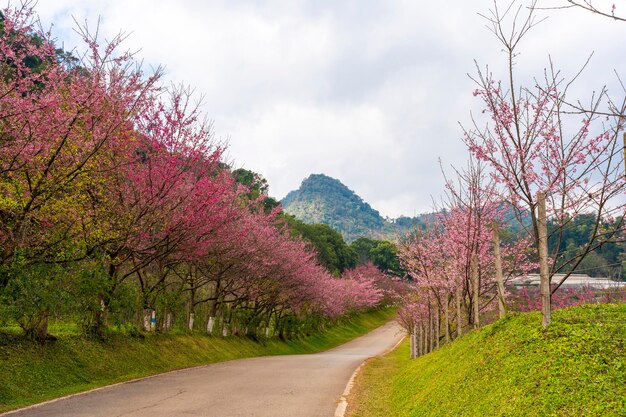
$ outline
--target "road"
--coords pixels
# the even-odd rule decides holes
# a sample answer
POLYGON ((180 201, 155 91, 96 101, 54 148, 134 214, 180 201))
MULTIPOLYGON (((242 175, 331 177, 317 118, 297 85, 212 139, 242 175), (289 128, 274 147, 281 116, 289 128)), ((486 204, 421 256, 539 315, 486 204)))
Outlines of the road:
POLYGON ((231 361, 193 368, 113 386, 7 414, 12 417, 23 416, 88 416, 151 417, 168 416, 255 417, 333 417, 338 401, 352 373, 367 358, 381 353, 393 346, 401 339, 402 333, 397 323, 389 323, 366 335, 331 350, 316 354, 263 357, 231 361))

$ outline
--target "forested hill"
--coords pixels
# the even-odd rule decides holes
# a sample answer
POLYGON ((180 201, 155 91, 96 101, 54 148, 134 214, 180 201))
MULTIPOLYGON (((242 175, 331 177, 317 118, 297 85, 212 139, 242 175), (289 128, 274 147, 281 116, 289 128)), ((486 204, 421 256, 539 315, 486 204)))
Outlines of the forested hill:
POLYGON ((394 224, 384 219, 377 210, 373 209, 369 204, 338 180, 322 174, 313 174, 304 180, 299 189, 291 192, 282 200, 283 211, 293 215, 298 219, 309 224, 320 223, 327 224, 340 232, 349 243, 359 237, 384 238, 393 238, 396 228, 394 224))

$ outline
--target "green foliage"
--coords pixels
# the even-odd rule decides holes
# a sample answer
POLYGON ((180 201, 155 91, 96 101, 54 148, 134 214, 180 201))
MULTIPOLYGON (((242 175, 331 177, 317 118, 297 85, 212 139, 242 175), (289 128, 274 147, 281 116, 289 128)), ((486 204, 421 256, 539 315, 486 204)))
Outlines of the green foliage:
POLYGON ((380 241, 373 239, 365 237, 361 237, 351 242, 350 246, 355 252, 357 255, 359 264, 364 264, 371 260, 370 252, 375 248, 376 248, 380 241))
POLYGON ((404 275, 404 272, 400 265, 399 259, 397 255, 397 249, 396 245, 388 241, 382 241, 369 253, 373 264, 383 271, 399 276, 404 275))
POLYGON ((283 218, 290 228, 293 234, 301 237, 312 244, 318 255, 320 263, 326 267, 328 271, 336 275, 341 274, 344 270, 353 268, 357 262, 357 256, 350 246, 347 245, 340 233, 329 226, 325 224, 307 224, 298 220, 293 216, 283 214, 283 218))
POLYGON ((359 265, 370 261, 382 271, 388 273, 398 276, 403 276, 405 272, 401 267, 399 259, 397 255, 397 249, 396 245, 389 241, 377 240, 363 237, 357 239, 349 245, 357 255, 359 265))
POLYGON ((50 315, 69 313, 75 305, 75 299, 69 290, 70 285, 66 268, 60 265, 39 263, 31 264, 26 263, 24 259, 18 255, 14 259, 12 263, 3 266, 3 273, 7 278, 7 284, 0 289, 0 323, 16 322, 22 329, 27 339, 35 339, 39 330, 50 315))
POLYGON ((423 216, 411 217, 401 216, 398 218, 394 219, 394 223, 398 228, 410 230, 415 228, 419 229, 423 229, 427 223, 428 219, 426 214, 423 216))
MULTIPOLYGON (((157 334, 143 335, 133 326, 125 325, 110 335, 104 343, 96 339, 72 336, 59 338, 56 342, 42 346, 13 337, 9 332, 0 333, 0 412, 57 397, 113 383, 176 369, 228 360, 265 355, 313 353, 328 349, 362 335, 389 320, 394 313, 394 309, 383 309, 344 319, 323 331, 310 336, 284 342, 276 339, 265 340, 261 343, 242 337, 215 338, 200 333, 188 334, 157 334)), ((55 334, 61 334, 57 326, 52 325, 55 334)))
MULTIPOLYGON (((557 258, 557 266, 581 253, 582 249, 589 240, 595 227, 596 216, 591 214, 582 214, 573 218, 562 228, 549 221, 548 227, 550 237, 548 242, 550 254, 560 254, 557 258), (557 233, 562 230, 562 234, 557 233)), ((575 271, 593 276, 609 277, 616 279, 626 279, 626 265, 625 246, 620 237, 615 235, 609 241, 586 256, 575 271)), ((600 222, 598 226, 602 231, 609 230, 608 224, 600 222)), ((615 222, 620 223, 623 218, 616 218, 615 222)))
POLYGON ((249 195, 251 199, 256 199, 262 194, 267 194, 269 187, 267 180, 260 175, 252 171, 240 168, 233 171, 232 173, 234 177, 237 182, 246 186, 250 191, 249 195))
POLYGON ((247 196, 249 200, 255 200, 263 195, 264 197, 262 204, 264 210, 267 214, 273 209, 279 206, 279 202, 275 198, 268 196, 269 186, 266 179, 262 176, 252 171, 240 168, 233 171, 232 174, 237 182, 245 186, 249 189, 247 196))
POLYGON ((553 321, 545 331, 540 327, 539 312, 509 316, 413 361, 409 360, 408 345, 406 341, 395 351, 384 357, 369 361, 358 378, 349 410, 349 416, 572 416, 626 416, 626 329, 626 305, 587 305, 553 312, 553 321))
POLYGON ((263 199, 262 204, 265 212, 268 213, 280 205, 280 202, 274 198, 270 196, 267 196, 263 199))

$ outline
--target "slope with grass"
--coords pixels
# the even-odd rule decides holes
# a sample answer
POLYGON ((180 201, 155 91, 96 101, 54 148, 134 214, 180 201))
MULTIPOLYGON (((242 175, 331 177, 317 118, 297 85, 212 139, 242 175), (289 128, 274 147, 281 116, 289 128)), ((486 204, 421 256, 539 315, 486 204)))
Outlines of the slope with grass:
POLYGON ((212 337, 201 334, 151 334, 141 338, 120 334, 112 334, 106 342, 80 337, 60 337, 57 341, 43 346, 6 336, 0 339, 0 412, 100 386, 175 369, 241 358, 268 355, 312 353, 331 348, 360 336, 390 320, 395 313, 395 309, 381 309, 347 319, 321 333, 304 338, 287 341, 273 339, 257 342, 247 338, 233 337, 224 338, 212 337))
POLYGON ((454 342, 416 360, 410 361, 407 341, 388 355, 368 361, 357 378, 349 402, 348 417, 393 416, 626 416, 626 305, 589 305, 556 311, 551 325, 544 331, 540 325, 540 315, 536 313, 513 315, 469 334, 454 342))

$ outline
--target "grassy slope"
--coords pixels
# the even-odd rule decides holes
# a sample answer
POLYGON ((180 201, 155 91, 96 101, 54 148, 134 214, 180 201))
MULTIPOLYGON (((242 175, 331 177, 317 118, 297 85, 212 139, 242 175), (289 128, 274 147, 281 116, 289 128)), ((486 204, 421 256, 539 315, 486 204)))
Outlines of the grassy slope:
POLYGON ((286 342, 271 339, 262 344, 245 338, 231 337, 225 339, 198 334, 190 335, 149 335, 144 340, 121 335, 113 336, 107 343, 79 337, 66 337, 42 347, 36 344, 25 342, 15 342, 0 344, 0 412, 39 402, 56 397, 134 378, 180 368, 241 358, 266 355, 313 353, 331 348, 366 333, 389 320, 394 314, 393 308, 363 314, 341 324, 332 327, 320 334, 286 342))
POLYGON ((593 305, 555 311, 552 324, 545 331, 541 329, 539 313, 533 313, 511 316, 465 336, 453 343, 410 362, 407 341, 387 356, 370 360, 359 375, 349 402, 348 416, 385 416, 626 416, 626 305, 593 305))

